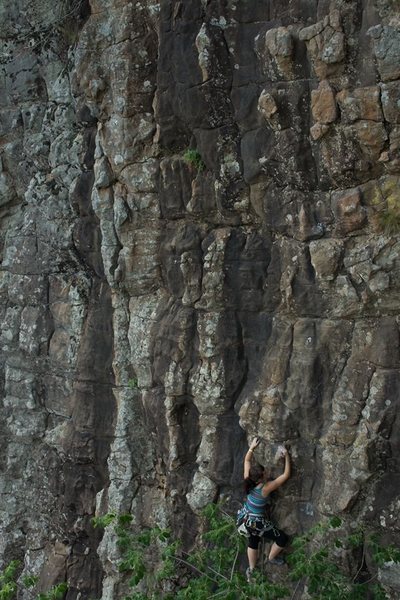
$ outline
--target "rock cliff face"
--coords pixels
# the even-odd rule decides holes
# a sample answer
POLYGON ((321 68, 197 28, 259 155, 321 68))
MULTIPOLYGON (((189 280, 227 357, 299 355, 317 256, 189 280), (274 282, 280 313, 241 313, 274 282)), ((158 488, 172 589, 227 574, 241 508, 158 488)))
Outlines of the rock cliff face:
MULTIPOLYGON (((0 171, 1 305, 1 553, 5 562, 16 556, 24 560, 25 572, 40 572, 42 589, 66 578, 69 584, 67 599, 120 598, 112 538, 105 534, 102 542, 89 523, 95 511, 132 511, 139 523, 169 525, 183 537, 199 508, 226 494, 238 499, 246 437, 263 436, 258 459, 270 461, 271 443, 286 442, 291 448, 295 473, 280 495, 275 518, 291 534, 324 516, 337 514, 368 523, 393 542, 400 537, 399 317, 400 221, 400 17, 396 0, 141 0, 36 0, 1 3, 0 171)), ((400 582, 389 570, 385 575, 396 595, 400 582)))

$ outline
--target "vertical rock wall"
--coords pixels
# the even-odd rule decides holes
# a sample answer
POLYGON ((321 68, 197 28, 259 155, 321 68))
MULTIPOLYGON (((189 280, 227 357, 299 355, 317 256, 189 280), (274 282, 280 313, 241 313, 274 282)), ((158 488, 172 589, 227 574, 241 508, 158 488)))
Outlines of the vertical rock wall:
POLYGON ((90 11, 84 2, 2 2, 1 9, 0 175, 1 237, 1 380, 0 544, 2 565, 16 558, 23 562, 25 573, 40 574, 39 588, 45 590, 68 577, 71 597, 100 597, 102 588, 102 570, 97 553, 98 539, 90 532, 89 521, 95 510, 96 494, 109 482, 107 459, 114 430, 115 405, 112 364, 113 335, 111 297, 101 258, 99 222, 91 206, 96 128, 95 119, 76 103, 71 75, 74 48, 81 28, 90 11))
POLYGON ((26 569, 41 568, 43 587, 56 572, 70 581, 69 598, 120 598, 113 541, 107 533, 100 544, 89 523, 97 496, 97 511, 132 511, 140 524, 170 524, 184 537, 198 509, 227 493, 238 498, 246 436, 261 435, 266 440, 257 457, 267 463, 272 442, 290 443, 295 473, 281 495, 275 516, 291 534, 324 515, 339 514, 379 527, 386 539, 396 540, 399 534, 399 425, 397 416, 399 384, 399 268, 400 20, 395 1, 211 0, 99 0, 46 6, 45 0, 24 6, 18 1, 27 18, 21 21, 13 4, 3 3, 1 124, 2 346, 3 397, 1 482, 4 496, 1 538, 5 555, 25 553, 26 569))

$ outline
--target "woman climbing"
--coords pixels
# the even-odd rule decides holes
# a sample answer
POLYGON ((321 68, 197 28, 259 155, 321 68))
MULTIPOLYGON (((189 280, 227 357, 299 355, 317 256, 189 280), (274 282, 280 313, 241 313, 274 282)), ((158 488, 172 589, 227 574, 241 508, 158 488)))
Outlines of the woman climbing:
POLYGON ((254 450, 260 442, 259 438, 254 438, 244 459, 244 478, 246 497, 244 508, 246 515, 244 522, 249 535, 247 552, 249 565, 245 575, 249 581, 256 565, 258 556, 258 549, 261 537, 273 541, 267 560, 272 564, 280 565, 284 564, 284 560, 278 556, 288 541, 288 536, 280 530, 267 518, 266 509, 269 500, 268 496, 275 490, 285 483, 290 476, 290 458, 286 448, 282 448, 282 456, 285 460, 284 473, 273 480, 267 481, 268 475, 263 467, 258 464, 252 466, 251 461, 254 450))

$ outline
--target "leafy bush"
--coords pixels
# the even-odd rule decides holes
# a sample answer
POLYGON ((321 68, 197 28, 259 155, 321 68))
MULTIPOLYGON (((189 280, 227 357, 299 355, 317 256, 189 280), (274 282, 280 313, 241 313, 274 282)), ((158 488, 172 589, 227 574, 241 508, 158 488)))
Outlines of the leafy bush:
POLYGON ((331 554, 335 549, 344 547, 345 543, 337 537, 331 546, 325 544, 321 546, 316 540, 317 536, 322 536, 331 529, 336 529, 342 526, 342 521, 338 517, 334 517, 325 524, 319 524, 303 535, 295 538, 292 543, 293 552, 288 556, 288 562, 291 567, 290 578, 295 581, 306 580, 308 592, 314 600, 360 600, 365 597, 366 589, 365 585, 354 582, 347 574, 343 573, 337 564, 337 559, 331 554))
MULTIPOLYGON (((174 540, 169 530, 156 527, 135 531, 132 514, 117 515, 114 511, 92 519, 93 526, 102 528, 113 526, 120 555, 118 571, 126 575, 126 582, 131 591, 123 600, 204 600, 214 598, 229 600, 289 599, 295 596, 293 589, 270 581, 262 570, 254 572, 251 582, 247 582, 239 566, 239 559, 246 549, 246 540, 237 534, 235 519, 227 513, 221 504, 211 504, 204 509, 200 525, 201 534, 192 552, 188 553, 183 550, 180 540, 174 540)), ((367 535, 363 527, 347 533, 340 517, 333 517, 324 523, 320 523, 302 535, 295 537, 287 559, 289 570, 284 572, 291 588, 304 583, 309 599, 318 600, 387 600, 386 593, 376 581, 376 573, 372 575, 364 573, 367 546, 377 568, 389 562, 400 563, 400 549, 392 545, 382 546, 375 535, 367 535), (359 568, 355 574, 346 573, 338 561, 337 553, 339 549, 362 552, 359 568)), ((19 561, 12 561, 0 575, 0 600, 15 600, 18 591, 17 574, 20 565, 19 561)), ((35 600, 62 600, 68 588, 66 583, 60 583, 47 592, 37 595, 35 600)), ((28 575, 21 579, 25 588, 34 587, 38 577, 28 575)))
POLYGON ((39 577, 37 576, 31 575, 27 575, 22 578, 23 585, 27 588, 30 588, 35 586, 37 583, 39 579, 39 577))
MULTIPOLYGON (((291 598, 294 592, 282 585, 271 582, 263 572, 257 570, 248 584, 238 566, 239 557, 245 552, 246 544, 244 538, 238 535, 234 518, 225 512, 222 505, 211 504, 204 509, 200 529, 202 533, 193 551, 189 553, 184 551, 179 540, 173 540, 169 531, 158 528, 146 529, 135 535, 128 515, 118 517, 115 527, 118 546, 121 552, 121 561, 118 566, 120 572, 127 573, 127 582, 132 591, 124 600, 173 600, 203 600, 215 598, 226 600, 247 600, 291 598)), ((362 528, 340 537, 335 533, 344 525, 340 517, 333 517, 326 522, 317 525, 304 534, 295 538, 292 543, 292 548, 287 558, 289 570, 287 579, 293 582, 291 587, 302 583, 306 586, 309 597, 315 600, 363 600, 367 598, 386 600, 386 594, 380 585, 373 581, 377 575, 370 577, 368 581, 359 581, 365 557, 365 545, 368 544, 377 566, 391 560, 400 563, 400 551, 392 546, 382 547, 376 538, 367 538, 362 528), (335 554, 339 548, 350 550, 363 547, 361 563, 356 574, 351 575, 342 569, 335 554)))
POLYGON ((68 585, 64 582, 53 587, 50 591, 46 593, 42 593, 37 596, 37 600, 61 600, 65 597, 64 596, 68 589, 68 585))
POLYGON ((369 543, 372 551, 372 555, 375 562, 378 566, 382 566, 386 563, 391 562, 400 563, 400 549, 392 545, 382 546, 379 541, 376 535, 371 535, 369 538, 369 543))
MULTIPOLYGON (((38 581, 38 577, 33 575, 27 575, 22 578, 22 586, 19 586, 17 582, 17 572, 20 566, 20 561, 14 560, 9 563, 8 565, 0 575, 0 600, 15 600, 19 588, 23 588, 28 589, 34 587, 38 581)), ((41 593, 36 596, 36 600, 62 600, 64 597, 68 589, 68 585, 64 582, 53 587, 46 593, 41 593)))
POLYGON ((187 162, 191 165, 196 168, 199 173, 205 169, 205 164, 203 161, 199 151, 196 149, 189 149, 182 155, 186 162, 187 162))
POLYGON ((114 513, 107 513, 107 514, 97 517, 93 517, 91 520, 92 526, 95 528, 104 528, 106 527, 116 519, 116 514, 114 513))
POLYGON ((122 518, 115 526, 118 546, 121 552, 121 560, 117 568, 129 576, 128 583, 133 592, 123 600, 165 599, 189 600, 204 600, 215 595, 226 600, 239 598, 246 599, 267 597, 272 600, 285 597, 289 591, 282 586, 270 583, 262 573, 255 574, 253 581, 248 585, 243 574, 239 573, 237 567, 238 558, 245 549, 245 541, 237 534, 235 520, 217 505, 210 505, 204 510, 202 527, 203 531, 198 547, 192 553, 186 553, 182 548, 179 540, 173 540, 169 531, 158 527, 147 529, 135 535, 128 520, 122 518), (179 583, 179 579, 188 581, 184 586, 179 583), (173 593, 165 592, 172 587, 173 593))
POLYGON ((12 560, 0 575, 0 600, 10 600, 14 598, 16 594, 17 590, 17 585, 15 580, 17 571, 20 565, 20 562, 16 560, 12 560))

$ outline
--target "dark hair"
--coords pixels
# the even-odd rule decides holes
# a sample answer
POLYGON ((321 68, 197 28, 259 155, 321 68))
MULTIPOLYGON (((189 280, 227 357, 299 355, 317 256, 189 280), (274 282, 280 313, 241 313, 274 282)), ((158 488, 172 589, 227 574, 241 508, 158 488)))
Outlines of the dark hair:
POLYGON ((250 467, 249 477, 244 480, 244 484, 245 490, 246 495, 253 489, 262 478, 264 474, 264 468, 261 464, 257 464, 250 467))

